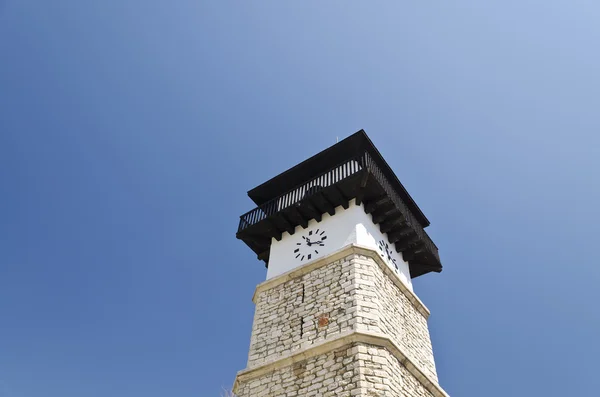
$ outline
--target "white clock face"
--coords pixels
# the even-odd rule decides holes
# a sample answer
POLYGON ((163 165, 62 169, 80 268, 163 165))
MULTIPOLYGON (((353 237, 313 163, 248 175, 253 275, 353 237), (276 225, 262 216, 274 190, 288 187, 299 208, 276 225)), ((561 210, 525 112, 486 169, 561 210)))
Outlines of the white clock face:
POLYGON ((397 273, 399 269, 395 258, 392 257, 392 251, 388 244, 385 240, 380 240, 378 243, 378 248, 379 246, 380 253, 383 258, 388 264, 389 265, 393 265, 397 273))
POLYGON ((310 229, 301 236, 293 249, 293 254, 296 259, 301 262, 306 260, 307 261, 311 260, 315 256, 319 254, 320 247, 325 247, 327 236, 325 231, 321 229, 310 229))

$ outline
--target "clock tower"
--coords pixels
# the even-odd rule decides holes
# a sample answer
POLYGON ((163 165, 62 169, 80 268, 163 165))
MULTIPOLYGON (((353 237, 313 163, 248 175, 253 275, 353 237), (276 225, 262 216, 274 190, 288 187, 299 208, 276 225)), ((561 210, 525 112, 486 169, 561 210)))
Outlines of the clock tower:
POLYGON ((429 222, 366 134, 362 130, 247 192, 258 207, 241 216, 237 235, 267 266, 266 280, 257 286, 253 299, 256 306, 247 367, 237 374, 233 392, 240 397, 345 396, 406 396, 411 397, 448 396, 439 385, 427 323, 429 311, 413 291, 412 278, 442 270, 437 247, 424 230, 429 222))

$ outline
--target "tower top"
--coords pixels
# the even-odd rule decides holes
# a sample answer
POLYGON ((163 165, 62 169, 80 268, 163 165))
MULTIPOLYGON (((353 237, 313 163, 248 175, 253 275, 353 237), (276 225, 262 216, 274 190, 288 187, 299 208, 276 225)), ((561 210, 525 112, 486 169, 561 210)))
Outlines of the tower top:
POLYGON ((367 135, 363 129, 249 191, 248 195, 258 207, 241 216, 237 237, 242 240, 268 265, 270 247, 272 239, 281 240, 283 232, 293 234, 297 226, 307 227, 309 220, 320 222, 323 214, 335 215, 337 206, 347 209, 350 201, 363 206, 365 212, 371 215, 374 223, 379 225, 381 232, 387 234, 389 241, 410 265, 411 278, 433 271, 440 272, 442 268, 437 248, 424 230, 429 222, 367 135))

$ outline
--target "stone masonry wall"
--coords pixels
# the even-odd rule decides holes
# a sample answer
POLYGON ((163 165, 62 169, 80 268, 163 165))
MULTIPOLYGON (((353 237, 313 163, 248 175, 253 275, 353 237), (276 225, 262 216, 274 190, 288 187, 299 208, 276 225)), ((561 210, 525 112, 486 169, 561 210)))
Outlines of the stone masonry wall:
POLYGON ((311 272, 258 294, 257 298, 248 363, 248 368, 276 359, 282 355, 310 347, 314 343, 345 331, 351 330, 357 319, 353 313, 355 309, 355 302, 350 292, 354 278, 354 265, 351 261, 353 255, 333 262, 311 272))
MULTIPOLYGON (((298 276, 269 288, 259 288, 255 297, 256 307, 248 363, 248 368, 256 367, 309 348, 316 343, 353 331, 368 331, 386 335, 426 374, 436 382, 437 377, 426 318, 389 277, 396 277, 386 274, 375 260, 369 256, 352 253, 342 258, 323 265, 306 272, 300 272, 298 276)), ((402 370, 398 369, 394 375, 398 377, 402 370)), ((272 396, 287 395, 273 392, 272 396)), ((414 394, 420 397, 428 394, 414 394)))
POLYGON ((351 397, 357 396, 374 397, 434 397, 397 359, 384 348, 362 343, 353 343, 341 348, 283 367, 278 367, 261 376, 241 382, 235 390, 238 397, 351 397))
POLYGON ((379 332, 389 336, 397 345, 401 347, 405 354, 429 376, 434 380, 438 380, 436 370, 430 336, 425 316, 417 310, 407 297, 372 258, 361 255, 355 261, 358 267, 358 280, 359 288, 373 292, 374 296, 373 302, 377 304, 378 320, 377 324, 379 332))
POLYGON ((324 397, 347 397, 361 395, 359 383, 360 377, 358 362, 356 356, 358 352, 356 347, 348 346, 343 348, 310 358, 295 364, 280 368, 260 377, 241 383, 236 390, 236 396, 241 397, 309 397, 315 396, 324 397))
POLYGON ((384 348, 370 345, 361 345, 357 347, 358 351, 356 358, 359 360, 360 384, 366 392, 365 396, 380 397, 433 397, 433 394, 429 391, 399 362, 397 358, 384 348))

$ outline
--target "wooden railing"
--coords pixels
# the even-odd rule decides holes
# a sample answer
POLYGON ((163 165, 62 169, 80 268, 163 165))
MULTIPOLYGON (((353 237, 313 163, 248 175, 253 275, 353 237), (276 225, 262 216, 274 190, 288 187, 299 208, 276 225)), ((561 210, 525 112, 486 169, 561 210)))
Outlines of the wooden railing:
POLYGON ((388 196, 404 217, 406 223, 415 233, 428 251, 439 261, 440 260, 437 246, 433 242, 416 218, 393 188, 381 170, 367 152, 366 157, 366 167, 384 190, 388 196))
POLYGON ((365 154, 349 159, 316 177, 304 184, 287 192, 280 196, 265 203, 241 216, 238 231, 239 232, 250 226, 255 224, 274 214, 291 206, 303 200, 304 198, 313 194, 321 188, 325 188, 335 184, 361 171, 364 167, 367 154, 365 154))

